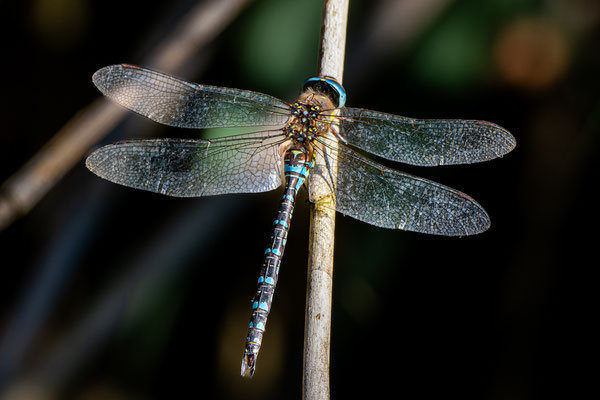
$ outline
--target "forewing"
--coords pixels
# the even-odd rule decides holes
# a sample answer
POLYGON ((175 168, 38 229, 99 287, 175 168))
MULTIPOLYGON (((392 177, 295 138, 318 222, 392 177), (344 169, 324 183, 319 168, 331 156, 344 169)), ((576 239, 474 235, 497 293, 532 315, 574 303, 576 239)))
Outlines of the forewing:
POLYGON ((387 159, 420 166, 434 166, 448 164, 465 164, 485 161, 500 157, 509 152, 516 146, 516 140, 507 130, 491 122, 468 120, 425 119, 413 119, 385 113, 353 108, 342 108, 340 121, 341 135, 352 145, 387 159))
POLYGON ((157 122, 176 127, 193 128, 237 127, 252 126, 282 126, 289 118, 289 107, 283 102, 275 97, 251 91, 203 85, 183 81, 164 74, 135 66, 123 64, 105 67, 97 71, 93 76, 93 82, 102 93, 121 105, 146 117, 157 122))
POLYGON ((217 140, 192 140, 176 139, 134 140, 115 143, 97 149, 86 159, 86 166, 97 175, 112 182, 130 187, 177 197, 191 197, 235 193, 265 192, 281 186, 281 161, 278 144, 282 141, 282 136, 267 136, 262 133, 236 136, 217 140))
MULTIPOLYGON (((460 236, 476 234, 485 231, 490 225, 489 217, 483 208, 470 197, 458 191, 431 181, 387 168, 362 156, 340 143, 338 151, 338 174, 335 188, 336 202, 336 210, 344 214, 376 226, 432 234, 450 236, 460 236)), ((326 179, 332 180, 325 174, 326 179)))

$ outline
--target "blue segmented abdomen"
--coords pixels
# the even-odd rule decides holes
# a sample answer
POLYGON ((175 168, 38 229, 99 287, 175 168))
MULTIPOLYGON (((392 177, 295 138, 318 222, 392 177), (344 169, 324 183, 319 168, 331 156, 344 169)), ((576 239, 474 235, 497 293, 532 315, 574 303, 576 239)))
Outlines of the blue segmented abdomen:
POLYGON ((306 150, 301 147, 292 147, 286 151, 284 158, 285 188, 276 217, 273 224, 271 234, 258 280, 256 293, 252 302, 252 314, 247 337, 241 372, 242 376, 252 376, 254 372, 256 359, 261 345, 268 315, 271 307, 273 295, 278 277, 280 264, 285 248, 289 228, 294 208, 294 202, 298 191, 309 175, 311 169, 314 164, 306 150))

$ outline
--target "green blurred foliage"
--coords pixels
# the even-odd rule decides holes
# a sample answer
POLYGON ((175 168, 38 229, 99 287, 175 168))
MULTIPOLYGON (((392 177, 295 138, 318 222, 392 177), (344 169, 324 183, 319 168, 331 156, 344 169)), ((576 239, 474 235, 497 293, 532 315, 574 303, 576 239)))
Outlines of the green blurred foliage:
POLYGON ((492 0, 488 1, 466 0, 454 3, 435 23, 430 25, 430 29, 415 45, 413 56, 409 61, 409 71, 421 85, 451 91, 459 91, 474 87, 489 78, 489 71, 491 67, 491 51, 495 35, 502 24, 518 15, 525 13, 532 12, 536 7, 537 0, 492 0))
POLYGON ((241 73, 245 76, 251 77, 256 84, 276 92, 281 87, 290 87, 290 82, 301 82, 316 71, 320 29, 320 19, 322 2, 317 0, 265 0, 257 3, 245 17, 243 22, 238 26, 236 48, 241 73))

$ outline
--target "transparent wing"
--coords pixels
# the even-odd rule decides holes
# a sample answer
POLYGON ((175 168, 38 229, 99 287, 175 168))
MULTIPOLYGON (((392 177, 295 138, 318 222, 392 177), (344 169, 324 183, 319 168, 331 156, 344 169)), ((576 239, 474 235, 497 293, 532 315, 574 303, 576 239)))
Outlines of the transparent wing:
MULTIPOLYGON (((490 220, 484 209, 470 197, 458 191, 431 181, 385 167, 359 154, 340 143, 337 156, 338 168, 337 186, 335 187, 336 201, 336 210, 344 214, 375 226, 447 236, 460 236, 481 233, 490 227, 490 220)), ((326 171, 319 169, 315 172, 323 176, 331 185, 331 179, 326 171)))
POLYGON ((342 108, 340 121, 341 135, 352 145, 387 159, 420 166, 434 166, 448 164, 464 164, 480 162, 503 156, 515 147, 517 141, 507 130, 495 124, 483 121, 432 119, 413 119, 395 115, 355 108, 342 108))
POLYGON ((188 128, 239 127, 250 126, 282 126, 287 120, 290 114, 288 105, 275 97, 251 91, 203 85, 182 81, 168 75, 131 65, 123 64, 105 67, 97 71, 93 76, 93 82, 103 94, 125 107, 157 122, 172 126, 188 128))
POLYGON ((86 159, 86 166, 97 175, 112 182, 130 187, 177 197, 190 197, 214 195, 229 193, 244 193, 269 191, 281 186, 281 160, 279 152, 279 145, 285 138, 281 135, 270 136, 262 132, 212 140, 159 139, 155 140, 134 140, 115 143, 97 149, 86 159))

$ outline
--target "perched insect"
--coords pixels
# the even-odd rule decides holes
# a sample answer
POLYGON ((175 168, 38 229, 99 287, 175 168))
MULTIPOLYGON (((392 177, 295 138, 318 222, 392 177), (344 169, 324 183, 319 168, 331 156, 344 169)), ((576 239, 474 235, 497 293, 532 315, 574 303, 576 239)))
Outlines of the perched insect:
POLYGON ((334 194, 336 211, 376 226, 448 236, 472 235, 485 231, 490 225, 489 217, 481 206, 468 196, 454 189, 380 165, 347 146, 352 146, 390 160, 421 166, 472 163, 490 160, 510 152, 517 145, 514 137, 500 126, 482 121, 436 119, 432 120, 414 119, 362 109, 345 107, 346 94, 341 84, 331 77, 317 77, 306 80, 302 94, 294 103, 288 103, 268 95, 250 91, 189 83, 164 74, 135 66, 123 64, 105 67, 94 73, 93 80, 100 91, 118 103, 157 122, 172 126, 187 128, 246 127, 252 132, 216 139, 197 140, 169 139, 123 141, 101 147, 88 157, 86 165, 96 175, 118 184, 172 196, 187 197, 270 191, 283 185, 284 189, 265 254, 252 307, 252 315, 242 363, 242 376, 253 375, 285 247, 296 195, 307 179, 317 176, 324 180, 334 194), (337 175, 329 167, 329 161, 337 163, 337 175), (315 164, 316 154, 323 156, 324 163, 315 164))

